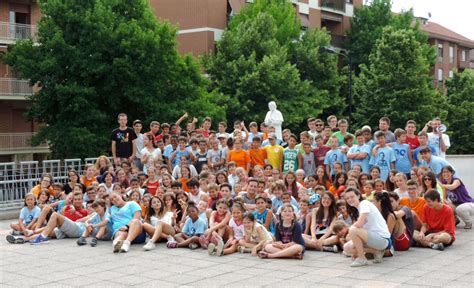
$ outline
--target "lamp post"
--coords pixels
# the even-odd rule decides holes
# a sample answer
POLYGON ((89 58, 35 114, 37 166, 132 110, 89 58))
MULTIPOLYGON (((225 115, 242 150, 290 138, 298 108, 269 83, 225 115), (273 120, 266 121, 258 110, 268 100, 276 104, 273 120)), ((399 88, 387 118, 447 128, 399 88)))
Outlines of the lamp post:
POLYGON ((348 104, 349 108, 348 110, 349 116, 349 120, 348 121, 350 125, 352 121, 352 60, 350 51, 344 49, 332 47, 333 46, 328 46, 330 47, 322 47, 322 49, 320 50, 327 52, 336 54, 342 56, 348 60, 349 64, 349 93, 348 104))

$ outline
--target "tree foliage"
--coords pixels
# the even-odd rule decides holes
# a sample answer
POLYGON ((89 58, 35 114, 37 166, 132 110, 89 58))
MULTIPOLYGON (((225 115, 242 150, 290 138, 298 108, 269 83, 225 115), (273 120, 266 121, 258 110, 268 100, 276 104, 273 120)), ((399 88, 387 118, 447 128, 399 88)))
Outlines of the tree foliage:
POLYGON ((226 107, 228 119, 232 121, 238 119, 250 119, 254 121, 263 121, 267 109, 267 102, 275 100, 285 119, 285 126, 293 128, 299 127, 307 117, 319 115, 332 104, 331 100, 339 97, 339 77, 337 71, 336 56, 320 52, 321 48, 329 45, 330 37, 325 31, 309 29, 303 36, 292 5, 289 1, 256 0, 252 5, 246 6, 238 15, 233 18, 217 45, 217 54, 204 58, 204 65, 215 89, 227 96, 227 102, 221 104, 226 107))
POLYGON ((450 153, 463 154, 474 154, 474 73, 467 68, 463 73, 454 73, 453 78, 446 80, 447 96, 447 109, 448 113, 447 118, 448 128, 448 132, 451 138, 452 146, 449 150, 450 153))
POLYGON ((438 91, 432 87, 430 72, 430 64, 425 55, 424 43, 420 43, 415 32, 411 29, 404 29, 398 30, 392 27, 385 27, 382 38, 377 41, 375 48, 369 57, 370 66, 361 65, 361 72, 355 83, 354 91, 357 107, 355 118, 360 126, 366 124, 375 126, 381 116, 388 116, 391 120, 394 127, 404 127, 407 119, 413 119, 420 123, 425 123, 435 115, 442 115, 441 103, 442 99, 438 91))
POLYGON ((39 23, 38 45, 29 40, 18 42, 6 56, 4 60, 22 75, 41 87, 40 91, 31 97, 32 106, 29 112, 30 119, 45 123, 35 139, 37 143, 48 139, 54 157, 88 157, 97 155, 109 147, 108 133, 116 124, 116 115, 120 112, 126 112, 130 119, 175 119, 185 111, 194 111, 196 116, 208 115, 223 118, 223 109, 214 104, 214 99, 219 99, 223 96, 217 93, 210 94, 206 91, 207 81, 202 78, 200 69, 190 56, 181 57, 176 50, 176 29, 166 22, 157 21, 146 0, 129 1, 107 0, 50 0, 41 2, 42 18, 39 23))

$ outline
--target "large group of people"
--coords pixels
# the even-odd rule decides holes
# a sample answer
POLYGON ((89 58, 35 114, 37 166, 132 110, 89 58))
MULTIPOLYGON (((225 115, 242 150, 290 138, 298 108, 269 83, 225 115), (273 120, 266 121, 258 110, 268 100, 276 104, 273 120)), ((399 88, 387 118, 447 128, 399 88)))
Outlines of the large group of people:
POLYGON ((47 173, 25 198, 25 204, 16 223, 11 224, 12 232, 6 240, 13 244, 43 244, 54 238, 77 238, 77 245, 95 246, 111 240, 114 253, 128 252, 133 244, 141 244, 144 251, 155 250, 158 243, 165 242, 167 248, 206 249, 211 257, 241 252, 264 258, 303 258, 306 250, 340 253, 352 258, 351 267, 366 266, 370 255, 375 264, 399 251, 405 251, 414 246, 443 250, 454 242, 456 226, 460 223, 471 230, 474 203, 461 179, 457 177, 455 169, 444 157, 450 146, 449 137, 440 130, 440 118, 433 119, 416 134, 417 123, 411 119, 406 122, 406 127, 390 131, 390 118, 381 117, 377 132, 365 126, 350 133, 348 121, 331 116, 325 120, 312 118, 307 119, 308 130, 295 135, 288 129, 281 130, 283 118, 272 102, 265 123, 251 122, 248 126, 242 121, 235 121, 231 132, 225 122, 218 123, 218 131, 211 130, 212 120, 206 116, 199 127, 196 117, 187 122, 187 112, 174 124, 151 121, 148 132, 142 134, 143 122, 136 119, 129 128, 126 114, 118 114, 119 127, 111 135, 111 157, 100 156, 95 163, 84 166, 82 175, 71 168, 66 184, 57 182, 47 173))

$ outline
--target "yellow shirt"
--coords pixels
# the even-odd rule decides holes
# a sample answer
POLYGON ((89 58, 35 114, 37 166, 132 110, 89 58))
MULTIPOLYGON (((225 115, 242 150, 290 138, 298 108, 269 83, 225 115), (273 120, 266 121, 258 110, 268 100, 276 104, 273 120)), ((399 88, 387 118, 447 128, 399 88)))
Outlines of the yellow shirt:
POLYGON ((273 145, 275 146, 268 146, 264 147, 267 153, 267 159, 269 164, 271 164, 274 169, 280 169, 281 165, 282 165, 283 155, 284 148, 282 146, 278 145, 273 145))

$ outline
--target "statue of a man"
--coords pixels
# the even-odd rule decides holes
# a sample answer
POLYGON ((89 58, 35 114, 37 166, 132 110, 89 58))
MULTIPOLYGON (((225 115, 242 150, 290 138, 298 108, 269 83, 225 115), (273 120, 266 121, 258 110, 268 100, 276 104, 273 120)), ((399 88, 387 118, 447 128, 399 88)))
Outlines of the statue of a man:
POLYGON ((270 126, 275 128, 275 134, 278 139, 282 140, 282 131, 281 127, 284 120, 282 114, 279 110, 275 109, 277 108, 276 102, 272 101, 268 103, 269 110, 267 113, 264 121, 266 125, 270 126))

